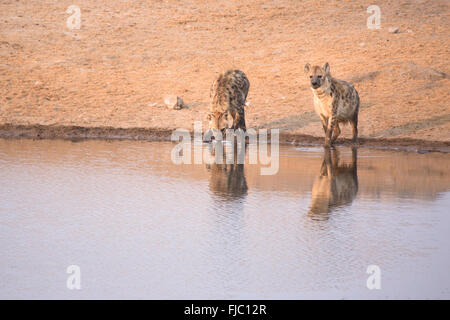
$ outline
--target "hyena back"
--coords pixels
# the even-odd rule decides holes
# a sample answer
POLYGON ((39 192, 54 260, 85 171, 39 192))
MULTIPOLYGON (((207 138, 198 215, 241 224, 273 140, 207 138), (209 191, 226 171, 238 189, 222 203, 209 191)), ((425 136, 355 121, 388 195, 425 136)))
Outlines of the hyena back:
POLYGON ((322 124, 325 134, 325 145, 328 146, 335 141, 341 132, 339 124, 351 123, 353 131, 353 141, 356 142, 358 134, 358 116, 360 101, 358 93, 352 84, 332 77, 330 73, 330 68, 327 62, 323 67, 317 66, 311 66, 309 63, 305 65, 305 72, 309 77, 314 98, 314 104, 315 110, 321 119, 322 124))
POLYGON ((210 129, 224 130, 228 128, 246 130, 244 107, 250 85, 247 77, 241 70, 229 70, 220 75, 213 83, 211 87, 210 94, 211 98, 210 111, 208 115, 209 125, 210 129))

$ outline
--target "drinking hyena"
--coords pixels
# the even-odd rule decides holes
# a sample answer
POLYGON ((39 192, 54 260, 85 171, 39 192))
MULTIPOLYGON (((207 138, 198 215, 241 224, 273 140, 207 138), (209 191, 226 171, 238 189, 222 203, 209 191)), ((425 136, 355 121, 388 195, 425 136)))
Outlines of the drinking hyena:
POLYGON ((314 105, 316 113, 320 116, 325 134, 325 145, 330 146, 337 138, 341 132, 339 126, 340 123, 351 123, 353 131, 353 142, 357 140, 358 131, 357 127, 358 123, 358 116, 360 101, 358 93, 352 84, 332 77, 330 73, 329 63, 325 63, 324 67, 316 66, 310 66, 309 63, 305 65, 304 71, 309 77, 314 97, 314 105))
POLYGON ((211 98, 210 111, 208 115, 209 125, 210 129, 223 131, 228 128, 246 130, 244 107, 250 85, 247 77, 241 70, 229 70, 224 73, 220 74, 218 78, 214 81, 211 87, 210 94, 211 98))

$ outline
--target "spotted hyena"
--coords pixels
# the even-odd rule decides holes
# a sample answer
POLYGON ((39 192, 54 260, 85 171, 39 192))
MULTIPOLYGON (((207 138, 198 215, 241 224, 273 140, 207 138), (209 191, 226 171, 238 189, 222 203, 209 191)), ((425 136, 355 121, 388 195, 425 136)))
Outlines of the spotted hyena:
POLYGON ((311 66, 309 63, 305 65, 304 71, 309 77, 314 98, 314 105, 316 113, 320 116, 325 134, 325 145, 330 146, 336 140, 340 133, 340 129, 339 124, 351 123, 353 131, 353 141, 356 142, 358 133, 357 124, 358 126, 358 116, 360 101, 358 93, 352 84, 335 78, 331 76, 328 62, 323 67, 317 66, 311 66))
POLYGON ((229 70, 224 73, 220 74, 218 78, 214 81, 211 87, 210 94, 211 98, 210 111, 208 115, 209 125, 210 129, 223 131, 228 128, 246 130, 244 107, 250 85, 247 77, 241 70, 229 70))

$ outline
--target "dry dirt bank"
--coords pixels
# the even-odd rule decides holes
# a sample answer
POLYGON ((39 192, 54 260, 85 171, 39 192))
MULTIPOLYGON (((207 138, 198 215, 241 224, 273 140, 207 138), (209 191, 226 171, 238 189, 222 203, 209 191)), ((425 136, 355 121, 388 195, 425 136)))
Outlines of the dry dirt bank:
MULTIPOLYGON (((420 149, 448 149, 450 138, 450 84, 448 63, 450 56, 450 17, 449 2, 445 0, 377 1, 381 9, 381 30, 370 30, 366 28, 367 8, 372 1, 229 1, 172 0, 164 1, 94 1, 80 0, 76 3, 81 9, 81 30, 69 30, 65 24, 69 15, 65 11, 74 1, 0 1, 0 135, 13 135, 49 137, 92 136, 102 137, 167 138, 169 132, 179 127, 191 130, 194 121, 201 120, 206 127, 205 113, 208 108, 210 84, 219 72, 231 67, 243 70, 250 79, 249 106, 246 114, 248 126, 255 128, 280 128, 287 140, 299 143, 320 143, 323 134, 318 118, 313 111, 312 97, 302 69, 306 62, 322 64, 327 60, 335 77, 353 81, 360 94, 362 103, 359 127, 362 145, 414 147, 420 149), (162 105, 165 94, 178 94, 189 107, 181 110, 169 110, 162 105), (399 33, 388 33, 389 27, 399 27, 399 33)), ((350 137, 350 128, 343 128, 343 138, 350 137)))

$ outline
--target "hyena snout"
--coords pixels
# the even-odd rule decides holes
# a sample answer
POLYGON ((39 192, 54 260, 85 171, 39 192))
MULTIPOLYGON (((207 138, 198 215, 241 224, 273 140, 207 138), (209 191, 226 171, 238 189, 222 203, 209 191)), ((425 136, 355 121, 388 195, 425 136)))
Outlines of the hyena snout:
POLYGON ((322 68, 318 66, 312 66, 308 63, 304 66, 304 71, 310 79, 311 86, 313 89, 317 89, 323 85, 325 81, 327 74, 329 74, 329 67, 328 63, 325 64, 323 68, 322 68))
POLYGON ((310 76, 311 82, 311 86, 315 89, 319 88, 322 84, 323 82, 322 75, 318 75, 316 76, 310 76))

